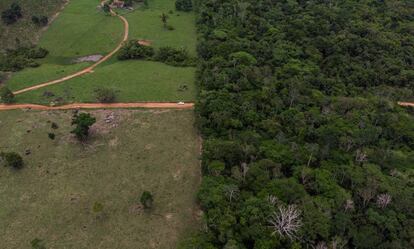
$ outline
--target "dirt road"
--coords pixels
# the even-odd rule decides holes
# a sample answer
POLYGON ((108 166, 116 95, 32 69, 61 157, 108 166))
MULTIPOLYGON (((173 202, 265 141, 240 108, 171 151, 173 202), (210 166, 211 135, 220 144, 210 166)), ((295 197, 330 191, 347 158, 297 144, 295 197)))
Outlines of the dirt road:
POLYGON ((181 104, 169 102, 140 102, 136 103, 76 103, 59 106, 48 106, 33 104, 12 104, 8 105, 0 104, 0 111, 21 109, 42 110, 59 110, 82 109, 94 109, 117 108, 138 108, 161 109, 193 109, 195 103, 187 103, 181 104))
POLYGON ((124 35, 123 39, 118 45, 115 49, 108 54, 92 65, 80 71, 64 77, 54 80, 39 84, 13 92, 13 94, 17 95, 26 92, 34 90, 48 86, 60 83, 85 74, 93 72, 93 69, 113 56, 122 46, 128 39, 129 33, 129 24, 127 20, 122 16, 118 15, 111 9, 111 14, 121 19, 124 24, 124 35))
POLYGON ((414 107, 414 102, 398 102, 398 105, 402 106, 413 107, 414 107))

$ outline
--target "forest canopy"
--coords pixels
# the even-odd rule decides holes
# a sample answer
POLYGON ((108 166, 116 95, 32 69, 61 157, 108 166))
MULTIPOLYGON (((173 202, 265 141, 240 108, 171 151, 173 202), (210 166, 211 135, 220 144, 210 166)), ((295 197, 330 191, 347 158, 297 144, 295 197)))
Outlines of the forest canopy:
POLYGON ((414 6, 411 0, 316 1, 288 0, 268 0, 243 1, 229 0, 204 0, 195 2, 194 7, 198 13, 197 24, 200 37, 198 46, 199 62, 198 78, 200 93, 196 107, 197 121, 204 139, 202 163, 204 177, 198 197, 204 212, 207 229, 183 244, 182 248, 238 248, 242 249, 307 248, 374 248, 393 249, 414 248, 414 110, 397 106, 397 101, 408 100, 414 96, 414 6))

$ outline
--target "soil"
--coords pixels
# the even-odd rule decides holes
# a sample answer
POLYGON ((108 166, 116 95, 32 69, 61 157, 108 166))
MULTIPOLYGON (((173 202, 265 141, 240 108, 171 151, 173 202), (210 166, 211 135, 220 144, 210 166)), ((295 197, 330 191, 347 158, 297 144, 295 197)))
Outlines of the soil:
POLYGON ((143 46, 151 46, 152 45, 152 41, 146 40, 138 40, 138 44, 142 45, 143 46))
POLYGON ((97 55, 91 55, 78 58, 74 60, 75 63, 88 62, 96 62, 100 60, 103 56, 99 54, 95 54, 97 55))
POLYGON ((59 106, 48 106, 33 104, 7 104, 9 105, 1 104, 0 107, 0 111, 9 110, 23 109, 40 110, 55 110, 88 109, 98 109, 113 108, 117 109, 124 108, 134 108, 165 109, 193 109, 195 103, 187 103, 181 104, 169 102, 138 102, 136 103, 107 103, 109 104, 103 103, 76 103, 59 106))

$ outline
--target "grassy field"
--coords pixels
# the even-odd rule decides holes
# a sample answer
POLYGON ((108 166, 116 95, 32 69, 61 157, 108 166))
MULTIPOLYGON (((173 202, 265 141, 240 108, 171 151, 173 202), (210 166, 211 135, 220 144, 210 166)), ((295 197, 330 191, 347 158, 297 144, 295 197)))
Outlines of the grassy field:
POLYGON ((193 126, 193 115, 191 111, 102 110, 90 112, 97 118, 97 123, 92 127, 90 141, 83 145, 76 141, 70 133, 71 111, 59 112, 10 111, 0 113, 0 151, 16 151, 24 155, 28 149, 31 153, 24 156, 25 167, 18 171, 0 166, 0 234, 1 248, 13 249, 30 248, 30 241, 36 238, 43 240, 47 248, 85 249, 96 248, 145 249, 149 248, 166 249, 176 248, 176 243, 198 226, 198 210, 195 203, 195 195, 200 176, 197 154, 199 147, 196 131, 193 126), (143 190, 150 190, 155 196, 154 209, 150 212, 142 211, 139 206, 139 196, 143 190), (93 212, 93 206, 97 201, 103 205, 103 212, 98 215, 93 212), (109 124, 103 120, 113 112, 114 118, 109 124), (53 132, 57 135, 54 141, 48 138, 47 132, 53 132), (50 122, 56 122, 60 128, 53 130, 50 122))
POLYGON ((12 25, 5 25, 0 20, 0 49, 14 48, 16 44, 16 39, 17 37, 21 44, 27 44, 36 43, 39 37, 40 32, 43 28, 38 27, 32 23, 31 19, 33 15, 38 16, 48 16, 49 20, 55 13, 59 11, 64 4, 65 0, 40 0, 36 1, 30 0, 0 0, 0 10, 2 11, 9 8, 13 2, 17 2, 21 6, 22 10, 23 17, 17 22, 12 25))
POLYGON ((96 102, 94 90, 103 86, 117 90, 117 97, 116 101, 121 102, 148 101, 187 101, 194 100, 196 90, 194 86, 194 81, 195 69, 190 67, 185 68, 177 67, 172 67, 159 62, 137 61, 126 61, 118 62, 115 59, 106 63, 94 72, 65 82, 60 84, 28 92, 15 96, 18 103, 35 103, 48 104, 53 101, 61 103, 76 102, 96 102), (55 96, 49 97, 44 96, 45 91, 52 92, 55 96), (179 90, 182 85, 188 86, 188 89, 184 91, 179 90))
POLYGON ((196 43, 195 16, 193 12, 179 12, 175 11, 175 0, 149 0, 149 8, 139 8, 130 13, 126 13, 125 16, 130 24, 130 37, 133 39, 143 39, 151 41, 154 47, 166 46, 170 46, 178 48, 185 48, 194 56, 196 56, 196 43), (164 29, 160 17, 162 13, 168 14, 168 24, 174 27, 173 31, 164 29))
MULTIPOLYGON (((88 102, 96 102, 94 90, 99 87, 111 87, 118 91, 118 101, 194 101, 196 92, 194 78, 195 68, 173 67, 160 63, 145 61, 118 61, 115 57, 108 62, 98 66, 93 74, 86 75, 57 85, 44 88, 17 96, 17 103, 38 103, 47 104, 57 99, 61 104, 75 101, 88 102), (54 97, 43 97, 45 91, 55 93, 54 97), (177 90, 183 85, 187 85, 188 90, 184 91, 177 90)), ((42 37, 39 45, 48 49, 50 53, 39 68, 26 69, 13 75, 7 84, 10 89, 17 90, 40 83, 58 78, 76 71, 87 64, 70 64, 73 59, 81 56, 95 54, 104 54, 114 48, 122 35, 122 24, 117 18, 105 16, 96 9, 97 1, 81 0, 72 0, 70 3, 42 37)), ((149 40, 157 47, 169 45, 175 47, 184 47, 195 57, 195 51, 196 37, 193 13, 169 12, 174 9, 174 0, 150 0, 148 9, 138 5, 134 11, 120 11, 128 20, 130 24, 130 39, 144 39, 149 40), (173 26, 176 30, 168 31, 163 28, 160 16, 163 12, 169 14, 169 24, 173 26)))

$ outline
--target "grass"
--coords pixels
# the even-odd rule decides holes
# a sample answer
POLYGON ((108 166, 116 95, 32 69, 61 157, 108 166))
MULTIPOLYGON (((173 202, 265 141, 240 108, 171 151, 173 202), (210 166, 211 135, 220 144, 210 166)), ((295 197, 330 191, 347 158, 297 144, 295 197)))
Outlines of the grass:
MULTIPOLYGON (((94 73, 70 80, 56 85, 25 93, 17 96, 17 103, 34 103, 47 104, 58 99, 59 103, 78 102, 95 102, 94 90, 99 87, 111 87, 118 91, 118 101, 132 102, 137 101, 193 101, 195 97, 195 68, 183 68, 169 66, 161 63, 144 61, 119 61, 115 58, 97 67, 94 73), (56 95, 52 98, 43 96, 44 91, 52 92, 56 95), (177 91, 183 85, 189 86, 187 91, 177 91)), ((104 54, 113 49, 122 36, 122 24, 117 18, 105 16, 96 9, 97 1, 81 0, 72 0, 40 40, 40 45, 48 49, 50 53, 39 68, 27 69, 14 74, 7 84, 10 89, 17 90, 61 77, 76 71, 83 67, 78 64, 71 64, 74 58, 81 56, 95 54, 104 54)), ((150 0, 148 9, 138 5, 134 11, 120 11, 128 20, 130 24, 130 39, 144 39, 152 41, 154 47, 167 46, 184 47, 195 57, 196 35, 194 21, 194 13, 175 12, 171 15, 169 10, 174 10, 174 0, 150 0), (176 30, 170 31, 164 29, 160 17, 163 12, 169 15, 169 22, 176 30)))
POLYGON ((109 248, 171 249, 176 248, 177 241, 183 239, 188 232, 198 227, 198 210, 195 203, 195 195, 200 176, 198 161, 198 146, 192 111, 107 110, 90 112, 97 118, 97 123, 92 127, 90 140, 84 145, 79 144, 70 133, 71 112, 61 112, 8 111, 0 113, 0 151, 16 151, 24 156, 25 167, 18 171, 0 166, 0 238, 3 248, 13 249, 30 248, 30 241, 36 238, 43 240, 47 248, 85 249, 94 248, 104 249, 109 248), (150 212, 144 212, 138 208, 139 196, 146 189, 154 194, 154 209, 150 212), (93 212, 93 206, 97 201, 103 205, 103 213, 98 215, 93 212), (103 120, 113 111, 116 119, 109 124, 103 120), (53 132, 57 135, 54 141, 48 138, 48 132, 53 132), (60 128, 53 130, 50 122, 56 122, 60 128), (24 155, 28 149, 32 153, 24 155))
POLYGON ((194 85, 194 81, 195 69, 190 67, 185 68, 177 67, 172 67, 159 62, 137 61, 126 61, 118 62, 115 59, 106 63, 92 74, 88 74, 59 84, 24 93, 16 96, 17 103, 33 103, 48 104, 53 101, 61 103, 78 102, 96 102, 94 90, 100 87, 108 87, 117 90, 117 97, 116 101, 121 102, 148 101, 188 101, 193 100, 196 92, 194 85), (52 92, 56 96, 50 97, 43 96, 45 91, 52 92), (188 89, 184 91, 179 91, 180 86, 187 85, 188 89))
POLYGON ((26 0, 0 0, 0 10, 8 9, 13 2, 17 2, 22 8, 23 17, 16 22, 12 25, 6 25, 0 20, 0 49, 14 48, 16 45, 16 39, 18 39, 21 44, 30 44, 38 42, 40 32, 42 29, 32 23, 31 19, 33 15, 38 16, 48 16, 49 20, 54 14, 60 10, 63 5, 65 1, 63 0, 44 0, 40 1, 26 0))
POLYGON ((52 64, 46 63, 37 68, 27 68, 14 75, 7 83, 10 89, 14 91, 17 90, 34 85, 40 82, 44 82, 60 78, 72 73, 79 71, 84 68, 90 64, 85 62, 86 63, 82 63, 67 65, 62 65, 52 64))
POLYGON ((143 39, 151 41, 154 47, 169 46, 180 48, 186 48, 192 56, 196 56, 196 43, 195 16, 193 12, 181 12, 175 11, 175 0, 149 0, 149 8, 140 8, 130 13, 124 14, 130 24, 130 39, 143 39), (160 17, 162 13, 168 14, 168 24, 174 27, 174 30, 166 30, 163 26, 160 17))

